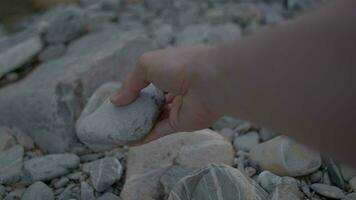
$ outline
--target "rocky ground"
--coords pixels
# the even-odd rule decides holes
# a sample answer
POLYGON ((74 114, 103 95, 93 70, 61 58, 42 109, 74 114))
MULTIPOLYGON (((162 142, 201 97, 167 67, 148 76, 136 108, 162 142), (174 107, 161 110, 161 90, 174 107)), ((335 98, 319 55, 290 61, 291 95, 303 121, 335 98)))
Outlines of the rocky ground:
POLYGON ((17 33, 9 33, 0 24, 0 199, 48 200, 55 199, 111 200, 120 198, 124 200, 197 199, 251 200, 266 199, 276 200, 329 199, 356 200, 356 171, 332 160, 268 129, 240 120, 227 117, 222 118, 209 129, 188 133, 177 133, 141 146, 127 147, 128 143, 142 139, 153 125, 162 104, 162 93, 152 86, 146 89, 134 104, 121 108, 114 108, 107 99, 120 85, 120 81, 129 73, 140 54, 146 51, 171 46, 189 46, 199 44, 214 44, 230 40, 237 36, 243 37, 262 26, 273 26, 315 6, 319 1, 305 0, 256 0, 252 1, 232 0, 187 1, 145 0, 130 1, 116 0, 82 0, 79 5, 61 6, 33 16, 17 25, 17 33))

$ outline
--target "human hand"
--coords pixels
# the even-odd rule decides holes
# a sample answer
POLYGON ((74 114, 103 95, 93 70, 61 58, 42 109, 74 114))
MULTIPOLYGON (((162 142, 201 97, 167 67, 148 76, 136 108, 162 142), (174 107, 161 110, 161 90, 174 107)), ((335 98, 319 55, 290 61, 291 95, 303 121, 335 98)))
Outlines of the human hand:
POLYGON ((124 82, 120 90, 111 97, 112 103, 118 106, 128 105, 137 98, 141 90, 151 83, 166 93, 166 104, 156 124, 149 135, 140 143, 146 143, 169 134, 181 131, 191 131, 206 128, 213 124, 219 116, 215 111, 210 110, 203 99, 204 97, 199 85, 204 76, 209 64, 208 60, 212 47, 196 47, 192 48, 173 48, 149 52, 145 53, 139 58, 138 63, 134 70, 124 82))

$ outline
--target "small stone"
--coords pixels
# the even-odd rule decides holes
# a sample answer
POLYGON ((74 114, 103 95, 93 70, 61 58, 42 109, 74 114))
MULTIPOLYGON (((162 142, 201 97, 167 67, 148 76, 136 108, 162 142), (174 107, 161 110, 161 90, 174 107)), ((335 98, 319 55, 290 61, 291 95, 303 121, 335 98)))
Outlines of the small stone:
POLYGON ((355 176, 356 176, 356 170, 346 165, 342 164, 339 167, 340 170, 343 177, 345 181, 348 181, 355 176))
POLYGON ((323 173, 321 171, 318 171, 314 172, 314 173, 310 175, 310 179, 312 183, 316 183, 320 182, 323 176, 323 173))
POLYGON ((345 197, 345 195, 342 190, 337 187, 324 184, 323 184, 316 183, 311 185, 311 189, 312 189, 319 194, 326 197, 336 199, 341 199, 345 197))
POLYGON ((1 185, 0 186, 0 198, 6 194, 6 190, 5 186, 1 185))
POLYGON ((13 132, 12 130, 7 127, 0 127, 0 154, 3 151, 8 149, 16 145, 16 142, 12 134, 13 132))
POLYGON ((276 188, 273 191, 272 195, 271 200, 303 200, 303 196, 305 196, 300 191, 294 188, 292 188, 285 184, 278 184, 276 188))
POLYGON ((94 162, 93 163, 90 170, 90 179, 92 184, 96 191, 101 192, 107 189, 108 188, 121 178, 123 170, 123 168, 120 163, 116 158, 111 157, 107 157, 94 162))
POLYGON ((170 192, 179 180, 188 175, 193 171, 192 169, 188 169, 181 166, 173 166, 164 172, 160 179, 160 183, 163 185, 165 194, 168 195, 169 195, 170 192))
POLYGON ((78 179, 79 181, 82 175, 82 172, 74 172, 76 173, 68 174, 67 176, 69 179, 77 181, 78 179))
POLYGON ((82 34, 84 30, 84 13, 79 9, 73 6, 69 6, 67 7, 61 7, 54 11, 49 22, 49 26, 45 28, 44 33, 44 39, 51 44, 56 44, 69 42, 73 40, 82 34))
POLYGON ((89 147, 95 151, 102 150, 106 150, 118 146, 127 144, 130 142, 138 141, 148 134, 152 127, 160 112, 161 107, 164 102, 164 97, 163 93, 159 91, 152 85, 150 85, 142 91, 138 99, 129 105, 118 107, 112 104, 109 99, 105 100, 96 110, 87 116, 82 118, 77 125, 77 135, 79 139, 89 147))
POLYGON ((172 26, 168 25, 164 25, 154 30, 153 35, 157 43, 160 47, 165 47, 170 44, 173 40, 174 33, 173 30, 172 26))
POLYGON ((102 196, 97 199, 98 200, 120 200, 120 198, 112 193, 108 192, 102 195, 102 196))
POLYGON ((43 62, 44 62, 61 57, 65 53, 66 49, 66 46, 62 44, 59 44, 55 45, 51 45, 45 48, 39 55, 39 60, 43 62))
POLYGON ((22 200, 54 200, 54 194, 51 188, 50 188, 45 184, 41 182, 35 182, 25 191, 21 199, 22 200))
POLYGON ((236 150, 240 150, 248 152, 249 151, 255 146, 259 143, 259 136, 257 132, 247 132, 249 133, 236 137, 234 140, 234 146, 236 150))
POLYGON ((235 137, 237 134, 233 129, 227 128, 223 128, 223 129, 219 131, 220 135, 221 135, 230 142, 232 142, 235 137))
POLYGON ((244 176, 241 172, 236 169, 226 165, 222 164, 209 164, 209 165, 180 180, 173 189, 170 193, 168 200, 180 200, 203 199, 217 199, 232 200, 263 199, 267 198, 266 194, 258 193, 259 190, 251 183, 249 179, 244 176))
POLYGON ((323 176, 323 181, 322 182, 327 185, 331 185, 331 181, 328 173, 324 173, 323 176))
POLYGON ((64 177, 60 179, 54 184, 55 189, 56 188, 60 188, 63 187, 67 185, 69 181, 69 179, 65 177, 64 177))
POLYGON ((26 134, 22 131, 20 129, 14 128, 14 132, 17 142, 21 145, 27 150, 29 150, 33 149, 35 145, 34 142, 30 136, 26 134))
POLYGON ((233 130, 237 127, 243 123, 244 122, 240 120, 232 117, 227 116, 223 116, 225 117, 222 117, 215 122, 212 127, 214 130, 219 131, 225 128, 233 129, 233 130))
POLYGON ((310 174, 316 171, 321 165, 321 159, 320 154, 305 147, 289 139, 282 136, 280 136, 273 139, 260 144, 251 149, 249 156, 252 163, 259 165, 263 170, 268 170, 278 175, 283 176, 302 176, 310 174))
POLYGON ((344 200, 356 200, 356 193, 349 193, 351 194, 347 194, 345 198, 341 199, 344 200))
POLYGON ((330 179, 331 183, 336 186, 342 189, 346 188, 345 187, 345 182, 339 169, 335 162, 330 158, 325 158, 324 160, 325 166, 326 164, 327 169, 330 179))
POLYGON ((21 177, 23 165, 24 148, 19 145, 17 145, 7 150, 0 153, 0 184, 9 184, 14 183, 20 179, 21 177))
POLYGON ((24 192, 25 192, 25 188, 16 188, 18 189, 14 189, 14 190, 9 192, 5 198, 4 200, 15 200, 20 199, 24 192))
POLYGON ((72 190, 75 186, 75 184, 71 184, 67 186, 56 199, 61 200, 65 200, 69 199, 73 197, 73 193, 72 190))
POLYGON ((76 168, 79 164, 79 157, 74 154, 51 154, 53 155, 48 155, 41 157, 34 158, 29 160, 24 163, 24 168, 26 177, 32 181, 45 181, 50 180, 57 177, 68 174, 72 169, 76 168))
POLYGON ((89 162, 97 160, 101 158, 103 156, 100 154, 88 154, 80 156, 80 161, 83 162, 89 162))
POLYGON ((276 186, 281 182, 281 177, 278 176, 268 171, 262 171, 258 176, 257 181, 267 192, 271 193, 276 186))
POLYGON ((82 200, 95 200, 94 191, 92 187, 86 182, 81 182, 80 192, 81 196, 80 196, 82 200))
POLYGON ((278 136, 278 134, 269 129, 265 128, 261 128, 259 131, 260 137, 263 142, 267 141, 268 140, 272 139, 277 136, 278 136))
POLYGON ((257 171, 255 168, 251 167, 246 167, 244 171, 245 171, 245 174, 249 177, 251 177, 255 175, 257 171))
POLYGON ((351 188, 355 193, 356 191, 356 176, 354 177, 353 178, 349 180, 349 184, 351 188))

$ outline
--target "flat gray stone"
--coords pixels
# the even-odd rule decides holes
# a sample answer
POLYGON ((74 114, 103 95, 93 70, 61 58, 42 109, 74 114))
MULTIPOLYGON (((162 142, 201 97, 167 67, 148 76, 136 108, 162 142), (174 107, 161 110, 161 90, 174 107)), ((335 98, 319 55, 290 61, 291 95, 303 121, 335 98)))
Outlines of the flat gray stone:
POLYGON ((26 178, 32 181, 46 181, 70 173, 72 169, 76 168, 79 164, 80 159, 77 155, 73 154, 54 154, 52 155, 48 155, 41 157, 34 158, 29 160, 24 163, 24 167, 26 178))
POLYGON ((321 165, 321 159, 320 154, 312 150, 285 137, 280 136, 273 139, 260 144, 251 149, 249 156, 252 163, 259 165, 263 170, 267 170, 271 172, 280 176, 291 176, 291 177, 307 175, 312 173, 316 171, 321 165))
POLYGON ((323 184, 316 183, 311 185, 311 189, 312 189, 319 194, 326 197, 336 199, 341 199, 345 197, 345 195, 343 191, 339 188, 337 187, 324 184, 323 184))
POLYGON ((239 136, 234 139, 234 143, 233 143, 236 150, 238 151, 240 150, 248 152, 249 151, 255 146, 258 145, 259 141, 259 137, 258 133, 253 131, 254 132, 249 132, 243 135, 239 136))
POLYGON ((139 97, 132 103, 126 106, 118 107, 112 104, 109 99, 105 100, 96 110, 87 116, 82 118, 77 125, 77 135, 79 139, 89 147, 90 147, 94 150, 101 150, 110 149, 116 146, 124 145, 144 138, 152 128, 157 118, 164 103, 164 94, 151 85, 142 91, 139 97))
POLYGON ((8 126, 14 126, 26 131, 34 140, 39 147, 46 152, 53 153, 62 153, 70 150, 72 144, 76 142, 75 131, 75 123, 79 116, 87 100, 96 89, 104 83, 121 79, 125 77, 131 70, 142 53, 155 48, 151 40, 133 35, 123 34, 116 29, 111 29, 106 31, 90 34, 77 40, 69 46, 65 55, 59 59, 52 60, 40 65, 25 78, 20 81, 0 89, 0 124, 8 126))
MULTIPOLYGON (((5 74, 17 69, 28 63, 33 59, 35 55, 39 53, 43 46, 42 42, 39 36, 32 36, 19 41, 18 41, 7 48, 5 49, 0 50, 0 78, 5 75, 5 74)), ((11 41, 11 38, 7 39, 11 41)), ((3 45, 1 41, 0 43, 2 45, 3 45)))
POLYGON ((209 165, 187 176, 179 181, 171 192, 169 196, 168 200, 182 200, 205 199, 237 200, 241 200, 254 199, 259 200, 266 199, 267 195, 253 185, 252 181, 246 177, 238 170, 229 166, 222 164, 209 164, 209 165))
POLYGON ((0 184, 10 184, 14 183, 20 179, 22 174, 23 164, 24 149, 21 145, 17 145, 7 150, 0 153, 0 184))
POLYGON ((111 157, 107 157, 93 162, 90 169, 90 179, 92 184, 96 191, 101 192, 102 192, 107 189, 117 181, 121 178, 123 171, 123 167, 122 167, 120 162, 115 158, 111 157))
POLYGON ((27 188, 23 195, 22 194, 21 200, 54 200, 54 194, 52 189, 42 182, 36 182, 31 185, 31 186, 27 188))
POLYGON ((80 191, 80 196, 81 198, 79 199, 88 200, 95 200, 94 191, 92 187, 86 182, 81 182, 80 191))

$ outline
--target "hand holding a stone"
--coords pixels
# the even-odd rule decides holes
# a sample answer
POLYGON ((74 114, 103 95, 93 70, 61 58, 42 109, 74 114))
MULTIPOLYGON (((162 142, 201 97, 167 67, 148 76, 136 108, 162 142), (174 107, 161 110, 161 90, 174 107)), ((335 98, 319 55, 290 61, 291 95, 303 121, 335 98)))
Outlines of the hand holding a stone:
POLYGON ((141 90, 151 83, 166 93, 166 104, 157 123, 151 132, 142 142, 145 143, 156 139, 168 134, 174 133, 180 131, 191 131, 209 127, 219 116, 215 113, 207 108, 209 107, 203 103, 201 93, 198 89, 199 82, 202 78, 197 71, 205 68, 199 64, 197 67, 197 63, 209 55, 211 48, 207 47, 196 47, 192 48, 174 48, 149 52, 142 55, 138 61, 137 65, 133 71, 125 81, 119 91, 111 97, 112 103, 118 106, 122 106, 132 103, 139 95, 141 90))

